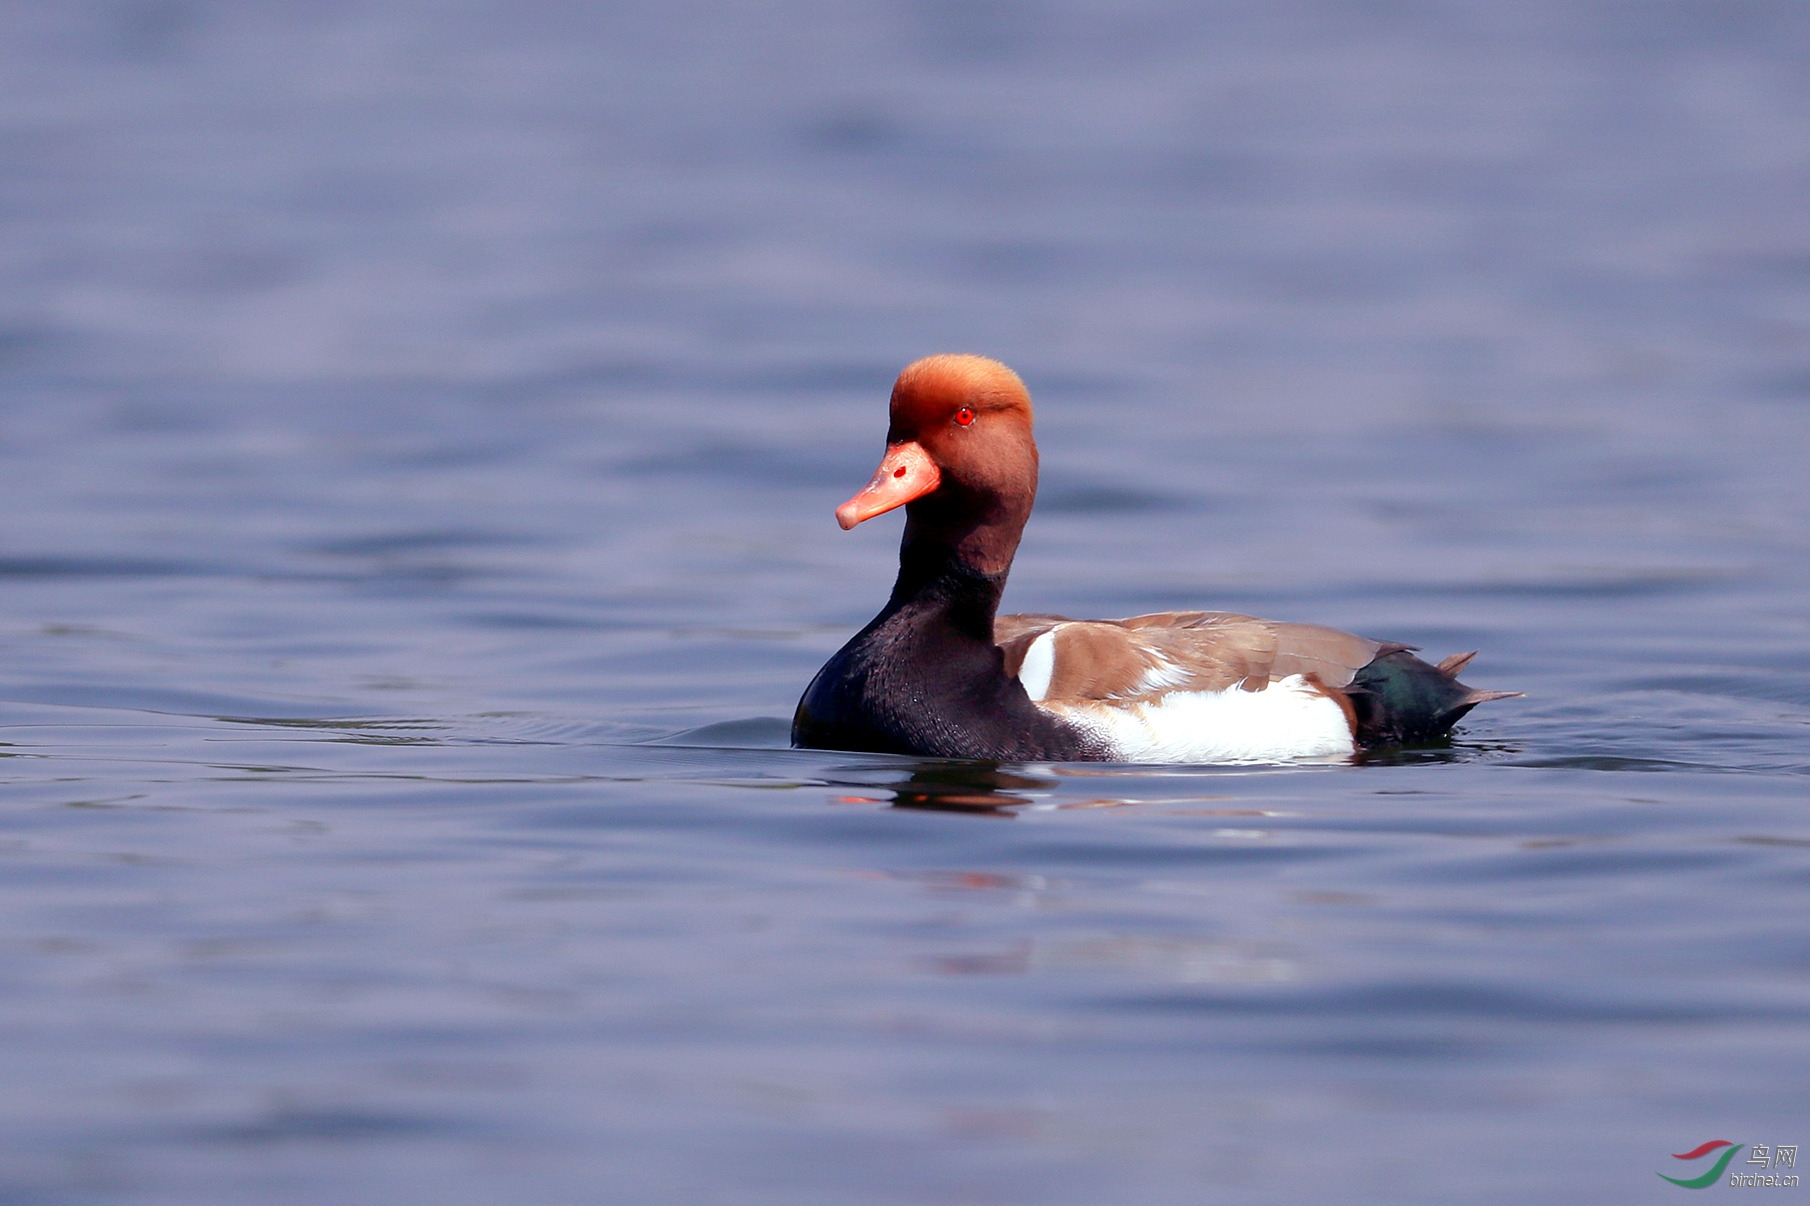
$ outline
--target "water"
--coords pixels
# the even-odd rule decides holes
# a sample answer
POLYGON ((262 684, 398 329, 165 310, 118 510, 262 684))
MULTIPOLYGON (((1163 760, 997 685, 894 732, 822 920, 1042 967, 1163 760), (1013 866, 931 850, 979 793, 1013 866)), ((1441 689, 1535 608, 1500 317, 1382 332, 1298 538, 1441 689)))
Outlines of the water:
POLYGON ((1235 5, 229 6, 171 2, 0 9, 0 767, 0 1199, 8 1203, 1094 1203, 1663 1201, 1699 1142, 1809 1142, 1810 901, 1810 485, 1810 25, 1798 5, 1243 8, 1235 5), (984 351, 1018 367, 1037 397, 1045 483, 1006 605, 1086 615, 1216 606, 1481 654, 1468 681, 1529 696, 1478 710, 1451 747, 1336 768, 1001 767, 786 750, 784 722, 810 673, 885 597, 897 519, 839 533, 829 513, 872 469, 897 368, 930 350, 984 351))

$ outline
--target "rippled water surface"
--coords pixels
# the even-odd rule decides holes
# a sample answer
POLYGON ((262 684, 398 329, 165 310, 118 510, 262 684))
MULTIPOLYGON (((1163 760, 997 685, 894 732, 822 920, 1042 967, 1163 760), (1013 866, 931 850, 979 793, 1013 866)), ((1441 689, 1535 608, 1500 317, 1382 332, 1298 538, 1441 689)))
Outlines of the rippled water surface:
POLYGON ((1699 1142, 1810 1144, 1810 604, 1810 25, 1801 6, 665 5, 231 5, 152 2, 0 7, 0 1202, 27 1204, 1101 1203, 1662 1201, 1699 1142), (786 719, 805 681, 887 593, 897 518, 839 533, 829 514, 872 470, 897 368, 933 350, 985 351, 1017 366, 1037 397, 1045 484, 1006 605, 1083 615, 1204 606, 1328 623, 1446 653, 1481 648, 1469 682, 1528 694, 1476 712, 1451 746, 1333 767, 996 766, 787 750, 786 719))

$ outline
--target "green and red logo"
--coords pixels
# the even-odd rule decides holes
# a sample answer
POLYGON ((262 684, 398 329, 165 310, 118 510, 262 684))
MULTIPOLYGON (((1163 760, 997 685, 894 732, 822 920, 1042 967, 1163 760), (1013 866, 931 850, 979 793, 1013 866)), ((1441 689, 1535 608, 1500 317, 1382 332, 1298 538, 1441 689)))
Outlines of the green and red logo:
POLYGON ((1795 1173, 1778 1173, 1777 1169, 1794 1169, 1798 1146, 1766 1143, 1734 1144, 1726 1140, 1710 1140, 1684 1153, 1673 1153, 1673 1158, 1688 1161, 1701 1159, 1713 1152, 1720 1152, 1706 1172, 1694 1177, 1680 1178, 1657 1174, 1663 1179, 1677 1186, 1694 1189, 1706 1188, 1721 1179, 1735 1155, 1745 1147, 1749 1154, 1741 1167, 1728 1175, 1726 1184, 1731 1187, 1797 1187, 1800 1180, 1795 1173))
POLYGON ((1696 1160, 1717 1149, 1725 1149, 1708 1171, 1699 1176, 1687 1179, 1675 1178, 1659 1173, 1662 1179, 1682 1187, 1696 1189, 1708 1187, 1719 1179, 1734 1156, 1743 1147, 1724 1140, 1710 1140, 1685 1153, 1673 1153, 1673 1158, 1681 1160, 1696 1160))

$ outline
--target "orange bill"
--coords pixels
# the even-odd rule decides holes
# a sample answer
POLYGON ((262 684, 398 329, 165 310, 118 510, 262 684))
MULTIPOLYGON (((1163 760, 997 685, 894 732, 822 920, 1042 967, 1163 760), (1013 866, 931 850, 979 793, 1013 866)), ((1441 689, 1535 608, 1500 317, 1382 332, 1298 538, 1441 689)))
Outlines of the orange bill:
POLYGON ((923 447, 913 440, 889 445, 877 471, 865 487, 836 510, 836 517, 841 527, 846 531, 866 520, 885 513, 934 491, 940 484, 940 470, 923 447))

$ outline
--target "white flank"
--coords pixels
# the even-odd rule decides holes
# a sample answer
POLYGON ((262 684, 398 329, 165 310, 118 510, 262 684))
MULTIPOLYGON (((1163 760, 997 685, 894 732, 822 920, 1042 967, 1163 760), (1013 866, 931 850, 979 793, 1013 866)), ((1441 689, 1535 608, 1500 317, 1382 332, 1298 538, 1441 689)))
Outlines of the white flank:
POLYGON ((1046 710, 1094 734, 1105 742, 1117 760, 1127 762, 1254 762, 1351 755, 1356 748, 1342 707, 1294 674, 1253 693, 1234 686, 1218 692, 1172 692, 1153 703, 1039 704, 1046 710))
POLYGON ((1026 650, 1018 675, 1027 694, 1033 702, 1042 701, 1047 694, 1052 680, 1055 663, 1055 628, 1034 639, 1026 650))

